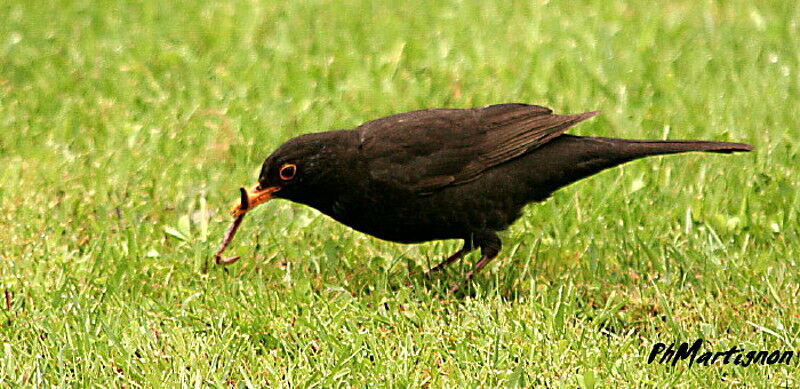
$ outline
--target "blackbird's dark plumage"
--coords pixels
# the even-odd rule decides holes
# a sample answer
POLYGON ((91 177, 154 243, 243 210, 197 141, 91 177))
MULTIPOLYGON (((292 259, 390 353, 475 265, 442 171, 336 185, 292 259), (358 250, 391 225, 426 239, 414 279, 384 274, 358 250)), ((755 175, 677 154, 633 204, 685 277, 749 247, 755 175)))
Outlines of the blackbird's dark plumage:
POLYGON ((483 257, 467 275, 468 280, 497 254, 502 246, 497 232, 505 229, 518 218, 525 204, 545 200, 557 189, 608 168, 643 157, 692 151, 727 153, 752 150, 752 146, 740 143, 701 141, 645 141, 565 135, 564 131, 599 112, 564 115, 553 114, 549 108, 523 104, 503 104, 471 109, 429 109, 398 114, 367 122, 355 129, 308 134, 289 140, 269 156, 264 163, 259 179, 259 188, 275 188, 274 196, 308 205, 354 229, 385 240, 404 243, 414 243, 446 239, 462 239, 465 243, 463 248, 434 269, 438 269, 479 247, 483 257))

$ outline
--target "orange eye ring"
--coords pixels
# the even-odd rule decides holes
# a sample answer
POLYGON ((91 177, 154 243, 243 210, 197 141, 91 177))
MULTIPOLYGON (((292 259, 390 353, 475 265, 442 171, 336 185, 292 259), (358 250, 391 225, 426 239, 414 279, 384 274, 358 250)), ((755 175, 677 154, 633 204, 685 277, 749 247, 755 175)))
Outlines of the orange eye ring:
POLYGON ((279 176, 282 180, 286 181, 291 180, 295 177, 297 170, 297 168, 295 164, 287 163, 282 166, 279 171, 279 176))

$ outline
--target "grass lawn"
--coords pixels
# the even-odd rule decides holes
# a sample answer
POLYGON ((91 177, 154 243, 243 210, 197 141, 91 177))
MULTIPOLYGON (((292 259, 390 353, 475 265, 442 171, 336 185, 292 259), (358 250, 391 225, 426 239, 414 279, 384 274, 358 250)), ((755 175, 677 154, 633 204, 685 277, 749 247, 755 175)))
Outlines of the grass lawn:
POLYGON ((123 387, 196 386, 235 387, 484 386, 614 387, 619 386, 799 386, 800 355, 787 364, 737 366, 646 363, 653 344, 705 340, 702 352, 730 349, 800 351, 800 238, 798 234, 800 145, 800 6, 794 1, 460 1, 412 2, 319 0, 300 2, 241 0, 215 1, 9 0, 0 3, 0 284, 0 387, 32 386, 123 387), (226 269, 207 264, 231 218, 225 211, 238 199, 238 186, 254 184, 262 159, 286 139, 302 133, 352 127, 372 118, 419 108, 478 106, 504 102, 536 103, 565 113, 601 109, 604 114, 570 131, 578 135, 742 141, 758 147, 753 153, 732 155, 689 154, 636 161, 565 188, 543 204, 527 206, 523 218, 502 235, 505 251, 475 281, 465 297, 448 296, 445 289, 466 272, 477 253, 428 282, 419 273, 459 247, 455 240, 416 245, 392 244, 355 232, 306 207, 282 201, 268 203, 247 217, 229 252, 243 259, 226 269))

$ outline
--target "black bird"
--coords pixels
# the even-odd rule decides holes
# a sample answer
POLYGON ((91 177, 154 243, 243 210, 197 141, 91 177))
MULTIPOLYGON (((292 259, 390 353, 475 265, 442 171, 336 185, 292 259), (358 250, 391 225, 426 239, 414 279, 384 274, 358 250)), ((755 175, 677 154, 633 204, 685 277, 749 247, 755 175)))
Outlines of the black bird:
POLYGON ((564 135, 567 129, 598 114, 594 112, 560 115, 545 107, 525 104, 502 104, 470 109, 429 109, 398 114, 367 122, 354 129, 307 134, 289 140, 272 153, 263 164, 257 186, 242 194, 241 204, 233 211, 239 222, 246 211, 271 198, 282 198, 310 206, 354 229, 381 239, 403 243, 417 243, 435 240, 462 239, 464 247, 430 270, 437 271, 479 247, 483 256, 466 275, 467 282, 499 253, 502 244, 497 234, 518 219, 525 204, 545 200, 557 189, 616 165, 647 156, 695 151, 726 153, 753 150, 751 145, 729 142, 634 140, 564 135))

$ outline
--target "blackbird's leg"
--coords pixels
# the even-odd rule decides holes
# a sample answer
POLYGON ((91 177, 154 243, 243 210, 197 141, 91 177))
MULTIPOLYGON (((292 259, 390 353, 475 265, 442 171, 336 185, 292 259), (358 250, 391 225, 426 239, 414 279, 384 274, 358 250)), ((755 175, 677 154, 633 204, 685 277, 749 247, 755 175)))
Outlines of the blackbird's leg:
POLYGON ((465 239, 463 247, 459 250, 447 258, 442 261, 437 265, 429 270, 426 274, 434 273, 442 270, 448 265, 455 261, 461 259, 465 255, 470 252, 474 249, 471 239, 465 239))
MULTIPOLYGON (((476 264, 473 269, 467 272, 463 281, 464 284, 468 283, 480 271, 499 254, 502 245, 500 240, 496 233, 492 232, 489 232, 473 238, 474 244, 481 248, 482 257, 476 264)), ((449 290, 450 293, 455 293, 460 287, 461 283, 455 283, 449 290)))

